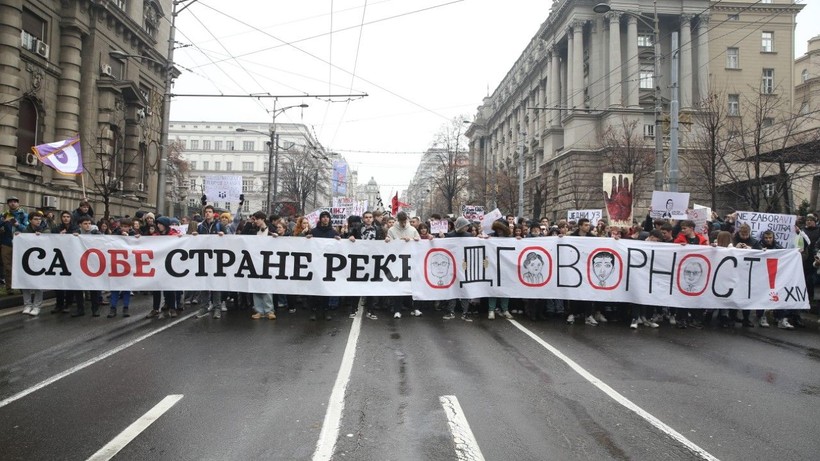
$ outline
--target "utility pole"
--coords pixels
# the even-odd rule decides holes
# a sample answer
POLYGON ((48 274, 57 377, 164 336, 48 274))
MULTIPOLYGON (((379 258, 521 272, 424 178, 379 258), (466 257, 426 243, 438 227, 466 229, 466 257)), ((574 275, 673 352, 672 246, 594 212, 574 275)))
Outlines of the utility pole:
POLYGON ((677 192, 679 175, 678 166, 678 138, 679 130, 678 69, 679 65, 678 42, 678 32, 672 32, 672 54, 671 81, 670 125, 670 147, 669 192, 677 192))

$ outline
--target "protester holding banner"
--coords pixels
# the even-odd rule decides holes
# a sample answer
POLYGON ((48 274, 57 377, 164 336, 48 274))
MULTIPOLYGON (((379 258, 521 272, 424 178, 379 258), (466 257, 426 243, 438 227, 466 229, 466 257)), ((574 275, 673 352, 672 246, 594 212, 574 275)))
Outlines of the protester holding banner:
MULTIPOLYGON (((498 310, 500 315, 508 319, 512 319, 513 317, 509 310, 509 298, 490 297, 488 300, 488 320, 495 320, 495 311, 498 310)), ((492 224, 491 230, 494 232, 494 237, 499 238, 512 238, 512 233, 508 225, 502 222, 497 221, 492 224)), ((543 300, 527 300, 533 303, 532 309, 536 308, 536 304, 540 304, 543 300)), ((531 313, 531 318, 534 318, 531 313)), ((530 307, 528 302, 528 308, 530 307)))
MULTIPOLYGON (((575 321, 577 315, 581 313, 584 319, 586 325, 597 326, 600 321, 607 321, 603 314, 598 313, 598 320, 593 315, 595 308, 595 303, 591 301, 577 300, 570 304, 570 312, 566 319, 566 323, 572 325, 575 321)), ((592 237, 591 230, 591 224, 588 218, 579 218, 577 225, 577 229, 569 235, 581 237, 592 237)), ((561 225, 559 222, 559 230, 561 225)))
MULTIPOLYGON (((387 241, 394 240, 402 240, 407 242, 420 240, 419 234, 416 228, 409 224, 409 218, 406 212, 401 211, 396 215, 395 219, 391 217, 387 222, 396 221, 389 229, 387 233, 387 241)), ((411 309, 411 316, 421 316, 422 312, 418 309, 413 307, 413 302, 412 297, 405 296, 395 297, 388 300, 391 313, 394 319, 401 319, 401 310, 406 309, 411 309)))
MULTIPOLYGON (((214 206, 210 205, 204 205, 202 212, 204 219, 197 227, 196 231, 193 235, 205 234, 206 235, 216 235, 223 236, 227 230, 220 221, 216 219, 214 206)), ((221 291, 202 291, 199 296, 200 301, 208 300, 208 304, 202 307, 207 311, 212 311, 212 319, 220 319, 222 310, 227 310, 223 305, 223 299, 221 291)), ((230 221, 230 215, 229 213, 226 220, 230 221)))
MULTIPOLYGON (((24 308, 22 313, 34 317, 38 316, 42 306, 44 289, 22 289, 24 308)), ((50 233, 50 228, 42 229, 41 224, 44 219, 43 213, 39 211, 34 211, 28 215, 28 224, 22 233, 26 233, 39 235, 42 233, 50 233)))
MULTIPOLYGON (((55 290, 55 305, 51 312, 52 314, 61 313, 69 313, 69 307, 71 303, 76 303, 75 297, 83 293, 72 290, 55 290)), ((50 232, 54 234, 74 234, 79 233, 79 228, 75 223, 72 217, 72 212, 65 210, 60 213, 60 222, 53 227, 50 232)))
MULTIPOLYGON (((77 308, 75 312, 71 314, 71 317, 79 317, 85 315, 84 302, 86 296, 90 299, 92 316, 95 317, 99 317, 99 313, 101 297, 101 292, 98 290, 90 290, 88 291, 80 291, 76 296, 76 300, 77 308)), ((93 224, 92 216, 83 216, 78 219, 79 225, 79 233, 75 233, 74 236, 83 235, 100 235, 98 231, 93 224)))
MULTIPOLYGON (((164 291, 152 291, 153 305, 152 309, 146 316, 146 318, 163 318, 167 315, 172 318, 177 317, 182 310, 181 301, 182 292, 174 290, 168 290, 164 291), (164 298, 164 307, 162 307, 162 314, 160 313, 161 303, 164 298)), ((172 236, 181 237, 180 233, 171 227, 171 219, 165 216, 156 219, 156 230, 152 236, 172 236)), ((218 313, 218 307, 214 309, 218 313)), ((216 314, 214 318, 220 318, 216 314)))
MULTIPOLYGON (((330 212, 325 210, 320 213, 319 220, 316 226, 310 232, 307 237, 340 239, 338 232, 331 226, 331 216, 330 212)), ((324 313, 325 320, 329 321, 333 318, 329 311, 337 308, 339 304, 339 296, 324 297, 314 296, 312 300, 311 307, 312 313, 309 320, 315 321, 317 317, 316 313, 318 309, 317 305, 321 305, 324 313)))
MULTIPOLYGON (((673 243, 688 245, 709 245, 708 239, 701 234, 696 232, 694 222, 690 220, 683 220, 679 222, 680 232, 673 243)), ((678 328, 684 329, 690 326, 697 328, 702 328, 707 313, 707 309, 693 309, 689 310, 683 309, 677 309, 677 320, 676 318, 678 328)), ((703 278, 703 268, 699 266, 690 268, 693 275, 697 273, 699 278, 703 278)))
MULTIPOLYGON (((460 215, 454 224, 454 230, 446 235, 447 238, 462 238, 471 236, 467 231, 470 223, 467 219, 460 215)), ((468 316, 470 300, 465 298, 458 298, 458 303, 460 304, 462 311, 461 319, 468 322, 473 322, 468 316)), ((446 320, 455 319, 455 308, 457 300, 455 299, 450 299, 447 304, 448 313, 443 318, 446 320)))

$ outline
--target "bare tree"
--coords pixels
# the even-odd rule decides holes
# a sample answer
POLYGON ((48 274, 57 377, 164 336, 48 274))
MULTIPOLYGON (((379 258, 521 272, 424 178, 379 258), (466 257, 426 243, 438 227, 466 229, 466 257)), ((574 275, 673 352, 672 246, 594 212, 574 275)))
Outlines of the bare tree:
POLYGON ((809 144, 809 138, 818 136, 815 130, 802 130, 806 119, 790 110, 776 92, 769 94, 752 87, 741 100, 738 116, 730 118, 724 129, 726 151, 721 160, 724 173, 724 186, 720 190, 727 195, 727 206, 736 209, 747 208, 762 211, 791 213, 795 208, 791 195, 792 182, 814 172, 804 160, 799 147, 809 144))
POLYGON ((180 140, 176 140, 169 143, 167 156, 168 180, 173 186, 168 189, 170 203, 174 204, 175 214, 180 215, 186 214, 187 209, 184 205, 188 194, 188 190, 185 186, 189 178, 190 168, 190 163, 183 159, 184 147, 180 140))
POLYGON ((463 123, 464 117, 457 117, 441 127, 435 138, 433 152, 433 162, 436 166, 436 172, 432 178, 432 182, 434 189, 440 192, 445 201, 447 211, 450 215, 454 213, 456 198, 466 190, 468 183, 468 170, 469 160, 467 154, 467 146, 463 123))
POLYGON ((730 114, 726 102, 726 95, 720 92, 709 95, 700 102, 698 110, 694 113, 695 135, 693 141, 695 148, 689 155, 694 171, 700 179, 699 184, 708 195, 711 209, 718 209, 718 194, 722 180, 726 175, 724 159, 729 151, 730 138, 727 134, 725 128, 730 114))
POLYGON ((497 188, 496 194, 497 200, 497 206, 503 213, 509 213, 517 210, 518 198, 518 177, 517 173, 501 165, 499 170, 495 172, 497 188))
POLYGON ((287 161, 280 165, 280 175, 282 187, 282 195, 298 205, 300 213, 305 214, 308 200, 312 195, 326 194, 328 187, 326 183, 320 180, 326 177, 322 173, 324 166, 311 150, 305 149, 298 150, 295 148, 290 150, 287 161))
POLYGON ((629 174, 633 174, 633 188, 637 188, 644 180, 654 174, 655 164, 655 157, 654 146, 650 146, 644 139, 643 134, 638 127, 638 120, 631 120, 622 116, 620 125, 609 125, 603 133, 601 145, 604 146, 603 164, 609 168, 609 172, 629 174))

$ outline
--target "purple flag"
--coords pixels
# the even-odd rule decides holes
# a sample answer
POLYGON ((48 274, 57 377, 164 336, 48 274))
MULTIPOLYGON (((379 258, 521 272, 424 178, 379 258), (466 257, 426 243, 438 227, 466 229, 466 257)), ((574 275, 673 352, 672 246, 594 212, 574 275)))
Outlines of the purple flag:
POLYGON ((71 175, 81 174, 83 171, 82 156, 79 135, 69 139, 40 145, 32 147, 33 152, 36 154, 41 162, 53 168, 62 174, 71 175))

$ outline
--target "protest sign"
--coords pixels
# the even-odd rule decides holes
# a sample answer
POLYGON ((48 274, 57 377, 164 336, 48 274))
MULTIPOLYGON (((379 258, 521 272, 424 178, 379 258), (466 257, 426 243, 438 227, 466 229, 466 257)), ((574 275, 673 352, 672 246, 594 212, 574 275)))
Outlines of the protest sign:
POLYGON ((588 209, 586 210, 569 210, 567 216, 567 221, 574 221, 577 223, 579 219, 584 218, 589 219, 592 227, 595 227, 602 216, 602 209, 588 209))
POLYGON ((472 222, 482 221, 484 217, 485 211, 483 206, 466 205, 462 205, 461 210, 462 216, 472 222))
POLYGON ((687 219, 692 220, 695 225, 695 231, 702 234, 708 238, 709 236, 707 221, 707 210, 704 208, 699 208, 697 209, 693 209, 687 210, 687 219))
POLYGON ((736 232, 743 223, 748 224, 751 228, 751 235, 755 238, 761 240, 761 233, 766 230, 770 230, 774 232, 775 238, 779 245, 785 248, 793 248, 796 234, 795 230, 796 216, 792 215, 738 211, 735 226, 736 232))
POLYGON ((633 214, 633 174, 608 173, 603 173, 603 195, 610 226, 625 227, 627 228, 632 226, 633 214))
POLYGON ((208 200, 212 201, 239 202, 239 197, 242 193, 242 176, 217 175, 212 176, 205 176, 204 181, 204 192, 208 200))
POLYGON ((430 220, 430 233, 434 235, 438 235, 438 234, 442 233, 446 234, 449 230, 449 225, 447 220, 430 220))
POLYGON ((492 223, 504 217, 498 208, 496 208, 490 212, 485 214, 483 219, 481 222, 481 226, 484 233, 489 233, 492 227, 492 223))
POLYGON ((658 218, 663 219, 687 219, 687 211, 690 197, 690 193, 683 193, 660 191, 653 191, 651 205, 650 217, 654 219, 658 218))
POLYGON ((176 230, 179 234, 187 234, 188 230, 189 224, 182 224, 178 225, 172 225, 171 228, 176 230))

